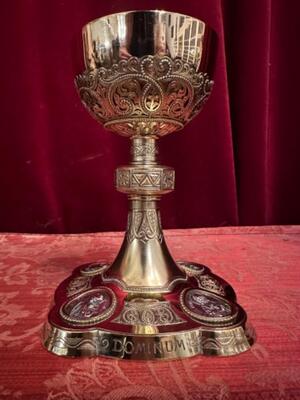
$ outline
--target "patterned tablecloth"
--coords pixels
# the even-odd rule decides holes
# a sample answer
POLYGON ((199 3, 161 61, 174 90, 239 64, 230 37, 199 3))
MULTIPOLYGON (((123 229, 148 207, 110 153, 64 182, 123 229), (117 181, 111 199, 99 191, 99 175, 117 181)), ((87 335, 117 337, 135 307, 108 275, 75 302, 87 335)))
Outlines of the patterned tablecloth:
POLYGON ((174 400, 184 399, 213 400, 300 399, 300 227, 294 226, 279 226, 275 227, 228 228, 166 231, 166 239, 175 258, 200 262, 211 267, 214 272, 228 280, 236 290, 240 304, 247 310, 249 318, 257 333, 257 341, 251 350, 241 355, 229 358, 209 358, 200 356, 180 361, 148 362, 119 361, 101 358, 81 359, 68 359, 55 356, 42 349, 40 334, 54 290, 59 282, 69 274, 74 267, 85 262, 112 260, 121 242, 122 233, 110 233, 74 235, 0 234, 0 358, 0 399, 113 400, 129 399, 140 400, 174 400))

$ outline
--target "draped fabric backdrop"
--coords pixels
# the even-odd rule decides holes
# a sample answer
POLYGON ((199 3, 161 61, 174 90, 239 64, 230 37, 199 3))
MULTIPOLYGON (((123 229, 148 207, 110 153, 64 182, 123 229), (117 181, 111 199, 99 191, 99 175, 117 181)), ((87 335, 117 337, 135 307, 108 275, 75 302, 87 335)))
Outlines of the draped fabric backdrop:
POLYGON ((80 232, 124 229, 126 221, 126 197, 116 192, 113 183, 114 169, 129 159, 129 140, 107 132, 90 117, 81 104, 73 84, 74 75, 83 69, 81 38, 81 27, 90 20, 111 13, 134 9, 165 9, 191 15, 207 22, 217 33, 213 94, 201 113, 182 131, 160 140, 160 158, 162 163, 176 168, 176 191, 162 199, 162 214, 164 227, 172 228, 231 225, 291 224, 300 223, 299 108, 300 79, 299 18, 300 6, 298 0, 178 0, 142 1, 58 0, 54 1, 34 0, 15 0, 2 3, 0 30, 1 61, 0 68, 1 84, 0 189, 0 231, 53 232, 80 232))

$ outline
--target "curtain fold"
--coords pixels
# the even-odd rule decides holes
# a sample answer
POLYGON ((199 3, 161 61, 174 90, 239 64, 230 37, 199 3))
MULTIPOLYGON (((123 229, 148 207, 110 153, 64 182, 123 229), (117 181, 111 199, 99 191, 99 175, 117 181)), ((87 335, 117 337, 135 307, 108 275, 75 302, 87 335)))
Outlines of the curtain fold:
POLYGON ((226 45, 228 68, 233 135, 235 146, 235 157, 237 176, 237 183, 240 223, 257 225, 271 223, 267 218, 269 203, 269 195, 270 185, 269 178, 270 114, 270 74, 272 6, 272 0, 237 1, 231 0, 225 3, 224 11, 226 23, 227 38, 226 45))
POLYGON ((297 26, 299 3, 295 1, 286 2, 279 0, 250 1, 242 0, 229 0, 224 2, 224 15, 227 35, 226 46, 231 109, 237 178, 237 185, 240 223, 248 225, 257 224, 278 224, 299 223, 299 177, 300 173, 298 124, 296 114, 299 107, 298 93, 300 88, 299 69, 299 34, 297 26))
POLYGON ((107 132, 89 116, 80 102, 73 84, 74 75, 84 69, 81 42, 81 28, 85 23, 102 15, 133 9, 164 9, 191 15, 207 22, 216 32, 214 78, 215 84, 211 97, 200 114, 184 130, 159 141, 161 163, 176 168, 176 191, 162 199, 162 215, 164 228, 179 228, 229 225, 300 224, 300 182, 299 132, 298 125, 300 82, 299 71, 300 63, 298 19, 300 4, 297 0, 192 0, 185 2, 166 0, 140 2, 136 0, 105 2, 97 0, 70 0, 46 2, 42 0, 16 0, 2 5, 0 31, 1 58, 0 71, 1 80, 0 137, 0 231, 54 232, 80 232, 124 229, 126 222, 127 199, 113 189, 114 168, 129 161, 129 141, 107 132))

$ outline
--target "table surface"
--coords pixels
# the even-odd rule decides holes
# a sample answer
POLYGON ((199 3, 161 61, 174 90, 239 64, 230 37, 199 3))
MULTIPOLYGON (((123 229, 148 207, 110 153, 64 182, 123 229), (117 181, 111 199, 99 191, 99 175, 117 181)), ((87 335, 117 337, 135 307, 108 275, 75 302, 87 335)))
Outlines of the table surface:
POLYGON ((52 355, 42 348, 40 335, 55 288, 78 265, 87 262, 112 260, 120 245, 123 235, 119 233, 56 235, 22 234, 0 234, 0 361, 0 399, 113 400, 127 399, 142 400, 195 400, 255 400, 300 399, 300 325, 299 321, 300 295, 300 226, 270 226, 266 227, 246 227, 199 229, 165 231, 166 239, 175 258, 207 264, 213 271, 231 283, 237 292, 239 303, 246 309, 249 319, 257 334, 257 341, 250 351, 234 357, 226 358, 197 357, 175 361, 135 362, 100 358, 68 359, 52 355))

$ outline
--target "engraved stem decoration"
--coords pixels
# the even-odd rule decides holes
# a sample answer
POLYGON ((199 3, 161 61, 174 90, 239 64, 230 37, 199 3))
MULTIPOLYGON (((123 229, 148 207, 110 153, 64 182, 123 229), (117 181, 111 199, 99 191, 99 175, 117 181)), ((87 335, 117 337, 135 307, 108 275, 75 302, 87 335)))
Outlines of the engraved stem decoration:
POLYGON ((160 164, 157 159, 158 152, 157 141, 160 137, 181 129, 198 114, 211 93, 213 83, 207 72, 207 62, 211 31, 204 22, 188 16, 162 11, 134 11, 115 14, 92 21, 83 28, 83 40, 86 71, 76 77, 76 84, 80 98, 91 115, 106 128, 131 140, 131 164, 117 168, 115 178, 116 189, 128 196, 130 203, 127 228, 123 243, 115 260, 111 265, 96 262, 76 268, 71 277, 62 283, 57 291, 56 302, 50 313, 45 328, 44 343, 47 349, 58 355, 107 355, 119 358, 144 359, 188 357, 196 354, 219 355, 237 354, 248 349, 253 342, 254 336, 246 332, 246 313, 237 303, 234 291, 229 284, 211 272, 209 268, 197 263, 182 261, 174 261, 165 243, 158 206, 161 196, 174 190, 175 180, 175 169, 160 164))

